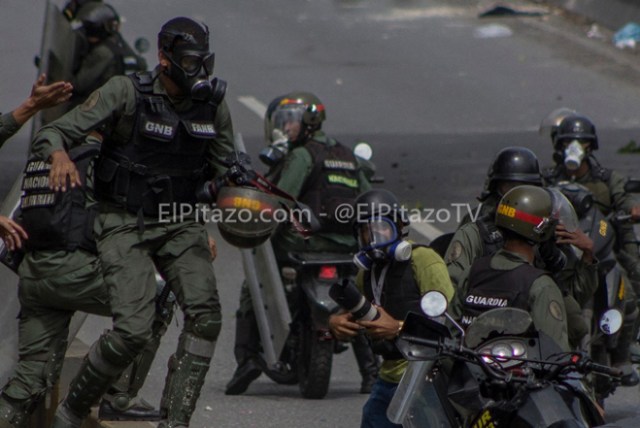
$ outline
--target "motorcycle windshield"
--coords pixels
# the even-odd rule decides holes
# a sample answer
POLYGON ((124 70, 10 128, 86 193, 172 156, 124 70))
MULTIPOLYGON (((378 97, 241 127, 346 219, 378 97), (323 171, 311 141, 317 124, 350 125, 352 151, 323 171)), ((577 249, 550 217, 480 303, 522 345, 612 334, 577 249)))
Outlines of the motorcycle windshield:
POLYGON ((466 330, 465 339, 465 345, 470 348, 474 349, 491 337, 498 336, 516 336, 521 335, 528 331, 532 325, 533 321, 529 313, 521 309, 513 308, 498 308, 484 312, 478 316, 466 330))

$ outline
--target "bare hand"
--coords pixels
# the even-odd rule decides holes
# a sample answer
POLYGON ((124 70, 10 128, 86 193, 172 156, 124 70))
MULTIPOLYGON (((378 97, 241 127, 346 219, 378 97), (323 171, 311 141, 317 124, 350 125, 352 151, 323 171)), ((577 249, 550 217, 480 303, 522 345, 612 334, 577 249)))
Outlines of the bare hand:
POLYGON ((346 341, 358 334, 358 331, 362 329, 361 326, 354 322, 353 322, 351 313, 345 313, 341 314, 334 314, 329 317, 329 327, 334 335, 337 339, 342 341, 346 341))
POLYGON ((70 83, 62 81, 56 82, 49 85, 43 85, 46 81, 46 76, 42 74, 35 83, 32 88, 30 98, 34 108, 38 111, 46 108, 51 107, 69 100, 72 94, 73 87, 70 83))
POLYGON ((4 216, 0 216, 0 235, 4 241, 8 249, 13 251, 17 248, 22 248, 22 241, 28 239, 28 236, 25 230, 18 224, 11 219, 4 216))
POLYGON ((575 246, 583 252, 583 260, 587 262, 591 262, 593 258, 593 254, 594 244, 592 239, 579 228, 572 232, 567 231, 565 226, 561 224, 556 226, 555 234, 556 236, 556 242, 559 244, 567 244, 575 246))
POLYGON ((631 212, 631 217, 632 221, 636 221, 640 220, 640 205, 636 205, 632 207, 631 212))
POLYGON ((380 314, 379 318, 373 321, 358 321, 358 324, 365 327, 369 336, 374 339, 383 339, 390 340, 395 338, 398 334, 400 326, 400 322, 387 313, 381 306, 375 306, 380 314))
POLYGON ((67 179, 69 180, 71 188, 82 185, 79 174, 75 165, 70 159, 64 150, 59 150, 52 153, 50 157, 51 163, 51 168, 49 176, 49 188, 55 191, 61 191, 65 192, 67 189, 67 179))
POLYGON ((217 255, 217 248, 216 244, 215 239, 210 236, 208 236, 208 243, 211 255, 211 260, 213 261, 216 259, 217 255))

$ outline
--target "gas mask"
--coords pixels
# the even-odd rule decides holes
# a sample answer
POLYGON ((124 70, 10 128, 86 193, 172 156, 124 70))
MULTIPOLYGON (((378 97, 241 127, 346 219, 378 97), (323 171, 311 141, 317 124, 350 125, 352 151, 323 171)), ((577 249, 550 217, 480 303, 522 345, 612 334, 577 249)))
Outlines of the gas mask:
POLYGON ((215 60, 215 54, 197 48, 192 45, 176 45, 172 52, 163 51, 171 63, 171 66, 167 73, 171 79, 183 92, 188 97, 196 101, 207 101, 211 99, 213 95, 213 87, 209 77, 213 72, 215 60))
POLYGON ((581 143, 577 140, 573 140, 564 150, 564 164, 567 169, 571 171, 578 169, 582 162, 584 158, 586 153, 581 143))
POLYGON ((271 144, 260 151, 259 156, 260 160, 268 166, 271 167, 279 163, 287 154, 289 150, 289 146, 288 139, 280 129, 274 129, 272 132, 271 144))
POLYGON ((399 234, 395 224, 389 219, 385 217, 379 217, 377 218, 372 218, 365 223, 360 224, 357 229, 358 233, 358 240, 360 251, 354 255, 353 261, 359 269, 370 270, 373 264, 387 260, 406 261, 411 258, 412 247, 410 243, 402 239, 399 234))

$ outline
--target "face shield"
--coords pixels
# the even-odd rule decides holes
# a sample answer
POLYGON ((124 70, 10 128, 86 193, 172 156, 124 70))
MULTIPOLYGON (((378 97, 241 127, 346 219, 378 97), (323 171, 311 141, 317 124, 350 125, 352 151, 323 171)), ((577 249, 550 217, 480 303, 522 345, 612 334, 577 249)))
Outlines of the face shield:
POLYGON ((358 243, 361 250, 366 251, 383 248, 391 244, 400 238, 396 227, 392 220, 385 217, 378 217, 376 218, 372 218, 365 222, 358 225, 358 243))
POLYGON ((579 222, 578 217, 571 203, 563 193, 558 188, 550 188, 546 190, 550 193, 552 201, 552 211, 549 217, 557 222, 556 223, 562 224, 568 232, 575 232, 579 227, 579 222))
POLYGON ((552 140, 557 132, 558 127, 564 118, 569 116, 579 114, 574 110, 569 108, 563 107, 552 111, 548 116, 543 119, 539 127, 539 134, 543 136, 550 136, 552 140))
POLYGON ((291 142, 296 142, 302 134, 302 122, 305 106, 301 104, 291 104, 277 107, 273 115, 273 133, 278 133, 278 135, 284 135, 291 142))

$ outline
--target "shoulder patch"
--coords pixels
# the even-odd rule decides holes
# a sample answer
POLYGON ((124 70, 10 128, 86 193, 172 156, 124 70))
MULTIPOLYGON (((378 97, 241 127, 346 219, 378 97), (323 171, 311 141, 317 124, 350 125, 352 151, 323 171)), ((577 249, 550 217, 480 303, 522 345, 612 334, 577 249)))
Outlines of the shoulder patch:
POLYGON ((459 258, 462 253, 462 246, 461 242, 456 240, 452 242, 450 249, 451 249, 447 255, 445 262, 448 264, 455 261, 459 258))
POLYGON ((562 310, 560 305, 557 301, 553 300, 552 300, 549 305, 549 312, 553 318, 559 321, 563 321, 564 319, 562 310))
POLYGON ((85 101, 81 106, 80 109, 83 111, 89 111, 94 108, 99 100, 100 96, 100 92, 99 90, 95 90, 85 101))

